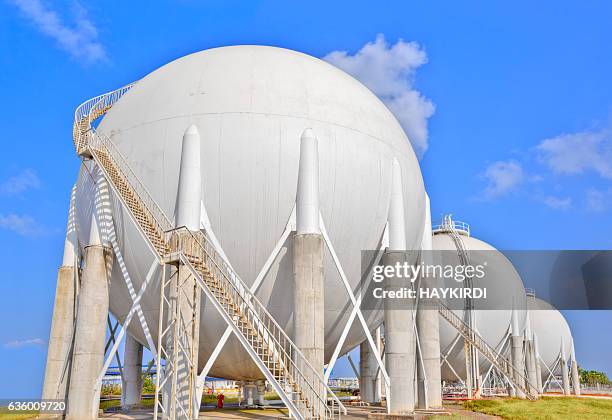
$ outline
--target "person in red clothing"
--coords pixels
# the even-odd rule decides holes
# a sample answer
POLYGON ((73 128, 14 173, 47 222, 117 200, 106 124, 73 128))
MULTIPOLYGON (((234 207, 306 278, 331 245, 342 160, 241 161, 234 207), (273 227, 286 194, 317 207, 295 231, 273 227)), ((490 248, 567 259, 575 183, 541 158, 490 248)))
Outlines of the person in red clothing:
POLYGON ((223 393, 219 393, 217 397, 217 408, 219 409, 223 408, 223 405, 224 397, 223 393))

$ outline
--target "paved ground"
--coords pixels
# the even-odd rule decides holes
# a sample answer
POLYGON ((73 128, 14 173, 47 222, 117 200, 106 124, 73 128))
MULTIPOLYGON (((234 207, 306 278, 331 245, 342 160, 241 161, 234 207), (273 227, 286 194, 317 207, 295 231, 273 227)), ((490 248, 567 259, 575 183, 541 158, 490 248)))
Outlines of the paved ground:
MULTIPOLYGON (((267 409, 250 409, 239 410, 235 408, 228 408, 219 410, 213 409, 208 409, 200 411, 200 418, 208 420, 233 420, 272 419, 287 418, 285 410, 271 408, 267 409)), ((149 420, 153 418, 151 409, 128 413, 107 413, 101 418, 120 420, 149 420)), ((348 414, 341 418, 349 420, 366 420, 369 413, 383 410, 379 407, 367 407, 347 406, 348 414)), ((445 407, 446 411, 446 415, 451 414, 465 418, 473 419, 477 418, 484 419, 498 419, 498 417, 481 414, 462 409, 460 405, 450 405, 445 407)), ((421 413, 414 416, 415 419, 424 419, 429 417, 433 414, 425 414, 421 413)))

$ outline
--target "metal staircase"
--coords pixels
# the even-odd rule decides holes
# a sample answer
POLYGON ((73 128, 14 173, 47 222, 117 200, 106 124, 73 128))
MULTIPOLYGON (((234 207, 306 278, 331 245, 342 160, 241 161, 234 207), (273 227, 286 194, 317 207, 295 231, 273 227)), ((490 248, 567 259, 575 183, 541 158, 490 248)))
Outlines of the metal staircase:
MULTIPOLYGON (((522 384, 517 383, 512 374, 506 374, 510 366, 513 372, 517 372, 512 363, 496 352, 478 333, 475 329, 474 307, 471 299, 466 299, 465 312, 467 316, 467 323, 439 301, 439 314, 461 334, 465 342, 466 369, 468 376, 468 386, 472 385, 476 387, 476 396, 479 396, 481 383, 469 383, 479 381, 478 360, 478 353, 482 354, 488 361, 498 369, 513 386, 523 391, 529 399, 537 399, 536 394, 531 392, 523 385, 533 390, 537 389, 525 379, 524 372, 518 372, 521 379, 522 384)), ((459 231, 466 233, 469 237, 469 225, 459 221, 459 230, 457 226, 457 222, 453 221, 450 215, 446 215, 443 220, 442 224, 437 227, 438 231, 449 233, 456 247, 460 264, 464 266, 470 265, 469 251, 465 247, 459 231)), ((466 287, 471 288, 472 284, 471 277, 466 277, 466 287)), ((472 390, 468 389, 468 396, 472 390)))
MULTIPOLYGON (((183 227, 175 228, 132 170, 126 160, 108 137, 95 131, 94 121, 106 113, 120 97, 133 86, 129 85, 86 102, 75 111, 73 138, 78 155, 86 159, 91 158, 97 164, 118 198, 133 220, 143 237, 162 265, 174 265, 189 273, 193 282, 172 283, 165 279, 165 268, 161 288, 160 323, 157 364, 158 379, 156 396, 155 419, 159 413, 165 418, 195 418, 199 409, 198 400, 195 412, 177 397, 166 401, 158 396, 165 384, 177 385, 178 353, 192 371, 198 367, 187 347, 189 337, 194 337, 195 314, 201 291, 230 327, 235 335, 296 419, 334 419, 347 411, 323 379, 320 372, 314 369, 296 346, 245 284, 220 255, 204 231, 193 232, 183 227), (194 292, 185 305, 171 303, 185 285, 194 284, 194 292), (163 307, 180 312, 184 306, 187 314, 183 319, 174 317, 163 326, 163 307), (170 338, 174 343, 164 347, 161 336, 170 338), (162 358, 166 360, 166 366, 160 366, 162 358)), ((189 394, 194 395, 195 381, 189 380, 189 394)), ((183 300, 190 293, 182 293, 183 300)))
MULTIPOLYGON (((478 350, 486 359, 498 369, 498 371, 503 373, 507 372, 507 367, 513 365, 510 361, 502 356, 497 354, 496 350, 489 345, 481 336, 474 331, 458 316, 450 309, 440 303, 439 314, 462 335, 462 337, 478 350)), ((504 375, 511 382, 513 386, 524 392, 527 397, 532 400, 537 399, 531 394, 536 388, 526 379, 522 372, 519 372, 520 379, 528 386, 519 383, 510 375, 504 375)))

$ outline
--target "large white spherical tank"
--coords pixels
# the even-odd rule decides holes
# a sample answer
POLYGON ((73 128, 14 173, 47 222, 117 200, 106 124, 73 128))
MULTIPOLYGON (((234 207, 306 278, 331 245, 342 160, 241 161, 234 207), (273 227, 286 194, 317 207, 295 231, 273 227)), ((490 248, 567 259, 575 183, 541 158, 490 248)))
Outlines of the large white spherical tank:
MULTIPOLYGON (((512 301, 516 302, 519 325, 523 328, 526 317, 526 299, 523 282, 509 260, 489 244, 470 236, 459 234, 464 249, 468 251, 485 251, 470 253, 470 264, 475 266, 481 264, 487 265, 485 278, 481 280, 474 277, 471 284, 475 288, 487 287, 487 299, 497 302, 503 302, 499 309, 474 310, 475 329, 491 347, 497 348, 502 344, 511 324, 512 314, 512 301), (500 279, 500 284, 489 284, 494 279, 500 279), (490 258, 495 258, 495 264, 490 264, 490 258)), ((451 364, 452 370, 445 362, 442 366, 442 379, 449 381, 457 381, 458 379, 453 370, 463 379, 465 378, 465 362, 463 340, 456 329, 441 318, 440 323, 440 344, 442 356, 449 354, 446 359, 451 364)), ((434 252, 434 257, 440 258, 443 265, 449 264, 456 266, 460 264, 458 253, 452 252, 436 252, 449 250, 456 251, 457 247, 453 238, 448 232, 436 232, 433 237, 432 248, 434 252)), ((487 360, 480 357, 480 370, 483 375, 490 365, 487 360)), ((467 320, 466 311, 455 306, 451 309, 463 319, 467 320)), ((444 286, 449 286, 449 282, 445 282, 444 286)))
MULTIPOLYGON (((547 302, 536 297, 529 297, 527 299, 531 328, 537 337, 539 354, 542 361, 547 365, 549 369, 553 369, 557 361, 562 354, 565 354, 565 360, 568 362, 571 356, 572 338, 571 331, 563 315, 555 308, 547 302)), ((545 381, 551 372, 544 366, 542 366, 542 376, 545 381)), ((560 365, 553 373, 557 374, 561 374, 560 365)))
MULTIPOLYGON (((395 118, 376 96, 352 77, 319 59, 285 49, 256 46, 234 46, 203 51, 176 60, 147 75, 119 100, 99 124, 98 130, 111 138, 156 201, 172 221, 176 202, 182 135, 191 124, 195 124, 201 136, 201 163, 203 203, 214 233, 233 267, 247 284, 252 284, 283 232, 294 206, 297 184, 300 136, 304 128, 312 128, 318 139, 320 174, 320 208, 330 238, 353 289, 357 288, 361 275, 361 250, 377 248, 387 220, 393 159, 399 160, 403 184, 407 242, 408 249, 416 249, 421 243, 425 206, 425 192, 418 162, 406 136, 395 118)), ((291 240, 284 245, 257 295, 288 334, 292 335, 293 288, 291 240)), ((327 248, 325 254, 325 359, 329 360, 350 313, 349 299, 327 248)), ((138 291, 154 260, 127 214, 114 199, 115 221, 126 267, 138 291)), ((233 336, 226 345, 210 374, 226 378, 253 379, 263 377, 233 336)), ((201 368, 211 354, 226 326, 211 304, 202 300, 199 364, 201 368)), ((93 193, 90 173, 82 170, 77 197, 80 243, 87 244, 93 193)), ((131 303, 119 266, 114 264, 109 298, 111 311, 120 321, 125 318, 131 303)), ((156 340, 159 288, 152 288, 143 298, 142 305, 152 336, 156 340)), ((348 351, 365 339, 355 322, 342 351, 348 351)), ((128 331, 146 346, 145 337, 136 319, 128 331)), ((382 321, 382 313, 371 310, 366 316, 371 329, 382 321)))

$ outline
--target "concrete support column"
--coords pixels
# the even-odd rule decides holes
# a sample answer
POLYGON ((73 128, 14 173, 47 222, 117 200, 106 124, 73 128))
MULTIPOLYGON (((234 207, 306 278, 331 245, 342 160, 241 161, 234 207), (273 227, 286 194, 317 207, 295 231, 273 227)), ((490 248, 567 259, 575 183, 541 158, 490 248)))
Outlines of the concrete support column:
POLYGON ((253 406, 255 401, 257 388, 256 387, 252 382, 247 382, 244 386, 245 391, 246 403, 247 406, 253 406))
POLYGON ((360 361, 359 365, 360 373, 359 383, 360 391, 360 397, 363 402, 370 403, 376 402, 375 399, 376 389, 376 381, 377 363, 369 343, 365 341, 360 344, 360 361))
POLYGON ((527 313, 526 327, 525 332, 525 358, 527 373, 527 379, 529 383, 527 387, 532 396, 536 397, 538 396, 537 377, 536 364, 535 349, 534 344, 532 339, 533 335, 531 329, 529 313, 527 313))
POLYGON ((535 357, 536 377, 537 383, 537 387, 539 394, 543 394, 544 390, 543 391, 542 375, 541 362, 540 357, 538 340, 537 336, 534 331, 533 336, 533 340, 535 357))
MULTIPOLYGON (((511 355, 514 373, 513 374, 515 382, 523 386, 525 386, 522 376, 524 375, 525 369, 523 349, 523 336, 519 327, 517 308, 514 308, 512 312, 511 351, 511 355)), ((523 391, 517 388, 515 391, 516 393, 516 397, 520 399, 525 399, 526 397, 523 391)))
POLYGON ((256 388, 258 399, 258 403, 261 407, 262 406, 266 405, 265 396, 266 390, 265 381, 261 380, 256 382, 256 388))
MULTIPOLYGON (((441 369, 440 362, 439 311, 434 308, 421 304, 417 310, 416 319, 420 350, 417 372, 418 378, 418 408, 435 408, 442 407, 441 369)), ((429 197, 426 195, 426 206, 423 239, 421 245, 422 252, 421 259, 427 264, 432 263, 432 234, 429 197)), ((421 287, 437 287, 437 280, 431 278, 421 278, 421 287)))
POLYGON ((317 140, 311 129, 305 129, 301 137, 300 144, 300 155, 296 201, 296 216, 297 232, 293 239, 294 306, 293 327, 295 343, 313 367, 322 375, 324 363, 324 313, 325 309, 324 298, 324 246, 319 224, 319 184, 318 151, 317 140))
POLYGON ((573 342, 572 341, 571 356, 571 375, 574 395, 579 396, 581 395, 580 377, 577 364, 573 342))
POLYGON ((560 365, 562 376, 563 395, 571 395, 570 389, 569 370, 567 354, 566 354, 564 341, 562 336, 561 340, 560 359, 560 365))
POLYGON ((84 420, 97 419, 99 400, 99 395, 94 395, 97 378, 103 366, 109 299, 108 289, 111 258, 107 258, 110 251, 102 245, 97 220, 93 215, 90 234, 90 244, 85 249, 85 267, 82 274, 77 313, 74 348, 68 397, 66 419, 71 420, 84 420))
POLYGON ((295 343, 312 366, 322 374, 324 361, 324 293, 323 254, 323 240, 322 235, 310 234, 296 234, 293 240, 294 290, 294 329, 295 343))
POLYGON ((568 364, 564 357, 562 359, 560 365, 562 372, 562 376, 563 394, 566 395, 571 395, 571 390, 569 376, 568 368, 568 364))
MULTIPOLYGON (((511 345, 513 370, 514 382, 524 386, 522 377, 524 373, 525 369, 523 354, 523 337, 519 336, 511 335, 511 345)), ((516 393, 516 397, 520 399, 524 399, 527 397, 522 390, 517 388, 515 391, 516 393)))
POLYGON ((538 393, 538 386, 536 364, 534 351, 533 347, 533 343, 531 340, 527 340, 525 344, 526 354, 525 356, 526 360, 527 374, 527 378, 529 382, 529 386, 528 388, 533 396, 537 397, 538 393))
POLYGON ((61 266, 58 271, 56 290, 52 321, 50 333, 42 395, 42 399, 65 399, 69 380, 70 364, 67 360, 70 352, 74 321, 74 305, 76 300, 74 282, 74 266, 61 266))
POLYGON ((75 237, 74 214, 75 210, 74 203, 75 188, 73 187, 67 226, 62 265, 58 270, 56 290, 49 341, 42 394, 42 399, 52 399, 65 400, 69 380, 71 364, 69 358, 72 342, 74 323, 76 296, 74 263, 75 265, 75 237))
MULTIPOLYGON (((516 393, 514 388, 509 382, 507 385, 507 390, 508 396, 512 397, 516 397, 516 393)), ((509 378, 513 378, 513 370, 511 365, 507 363, 505 366, 505 372, 509 378)))
POLYGON ((417 370, 419 387, 418 392, 418 397, 419 408, 437 408, 442 406, 441 370, 440 365, 439 324, 439 317, 437 311, 430 309, 417 310, 417 327, 421 352, 419 357, 421 357, 419 366, 417 370))
POLYGON ((129 334, 126 334, 124 349, 124 360, 122 390, 122 396, 121 405, 124 410, 129 410, 140 403, 142 392, 143 381, 142 374, 142 362, 143 346, 129 334))
MULTIPOLYGON (((406 307, 399 308, 391 299, 384 300, 385 356, 386 368, 390 378, 390 387, 387 397, 388 410, 390 414, 413 414, 415 401, 415 379, 416 337, 414 331, 414 308, 406 307)), ((413 256, 407 254, 406 231, 401 170, 398 162, 394 159, 392 177, 391 196, 388 219, 389 233, 389 249, 383 256, 383 265, 388 266, 403 265, 404 263, 413 264, 417 261, 413 256)), ((403 278, 389 277, 384 280, 384 291, 394 291, 410 286, 403 278)))
MULTIPOLYGON (((398 308, 389 299, 385 299, 384 323, 385 327, 385 358, 386 368, 390 378, 390 394, 387 398, 390 414, 412 414, 415 406, 415 372, 416 350, 416 337, 413 326, 413 309, 407 308, 398 308)), ((383 257, 383 262, 385 266, 406 262, 405 252, 386 252, 383 257)), ((405 285, 403 281, 394 281, 390 279, 385 279, 385 291, 398 290, 405 285)))

